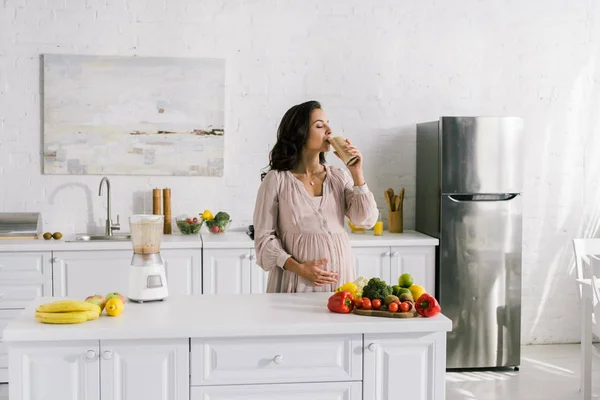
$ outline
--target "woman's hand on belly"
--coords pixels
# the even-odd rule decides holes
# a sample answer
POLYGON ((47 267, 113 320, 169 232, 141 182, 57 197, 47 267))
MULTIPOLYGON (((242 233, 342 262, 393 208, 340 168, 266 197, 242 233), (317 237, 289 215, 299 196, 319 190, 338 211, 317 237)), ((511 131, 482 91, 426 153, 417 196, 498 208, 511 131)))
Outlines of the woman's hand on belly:
POLYGON ((320 267, 327 264, 328 260, 322 260, 307 262, 301 264, 299 269, 298 274, 309 281, 316 286, 322 286, 326 284, 336 284, 338 274, 334 272, 329 272, 320 267))

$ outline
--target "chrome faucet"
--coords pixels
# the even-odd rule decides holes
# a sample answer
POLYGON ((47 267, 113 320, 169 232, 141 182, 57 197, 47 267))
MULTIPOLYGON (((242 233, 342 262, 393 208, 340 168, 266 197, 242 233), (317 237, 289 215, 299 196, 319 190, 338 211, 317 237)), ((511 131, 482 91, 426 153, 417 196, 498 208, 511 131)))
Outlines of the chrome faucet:
POLYGON ((113 236, 113 230, 120 230, 119 216, 117 214, 117 223, 115 224, 112 223, 111 214, 111 201, 110 186, 110 182, 107 177, 102 177, 99 187, 99 196, 102 196, 102 184, 106 181, 107 193, 107 217, 105 227, 105 236, 113 236))

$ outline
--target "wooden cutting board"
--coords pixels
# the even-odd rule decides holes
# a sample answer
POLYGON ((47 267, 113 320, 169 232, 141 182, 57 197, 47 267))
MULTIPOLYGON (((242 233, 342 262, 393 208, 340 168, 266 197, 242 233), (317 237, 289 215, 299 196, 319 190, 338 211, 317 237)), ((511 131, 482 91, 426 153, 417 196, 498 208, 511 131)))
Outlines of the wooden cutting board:
POLYGON ((365 316, 383 317, 394 318, 412 318, 418 316, 417 312, 415 310, 408 312, 392 312, 384 310, 374 310, 372 309, 368 310, 362 309, 358 309, 354 308, 352 312, 355 314, 365 316))

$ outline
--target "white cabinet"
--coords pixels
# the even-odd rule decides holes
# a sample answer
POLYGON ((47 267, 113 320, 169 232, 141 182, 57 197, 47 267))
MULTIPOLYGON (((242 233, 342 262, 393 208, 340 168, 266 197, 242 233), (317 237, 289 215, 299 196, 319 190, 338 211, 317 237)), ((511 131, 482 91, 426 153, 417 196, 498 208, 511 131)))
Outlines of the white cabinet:
POLYGON ((26 400, 43 399, 63 399, 100 400, 100 368, 98 360, 99 345, 97 341, 82 341, 84 342, 54 343, 52 347, 37 343, 22 345, 17 345, 10 351, 9 358, 11 367, 9 371, 10 377, 9 398, 26 400))
MULTIPOLYGON (((82 298, 95 294, 105 295, 111 292, 118 292, 126 295, 128 291, 128 279, 129 267, 133 254, 131 250, 117 250, 115 251, 60 251, 54 252, 54 268, 53 275, 54 295, 82 298)), ((179 295, 200 294, 202 278, 201 273, 201 249, 182 249, 174 250, 173 249, 160 251, 166 265, 167 284, 169 289, 169 295, 179 295)))
POLYGON ((251 256, 252 265, 251 266, 252 271, 251 278, 251 293, 261 294, 262 293, 266 293, 268 281, 268 277, 269 273, 267 272, 261 267, 256 263, 256 258, 255 251, 256 250, 252 249, 251 256))
POLYGON ((178 340, 126 341, 101 341, 100 350, 100 371, 102 400, 189 400, 189 343, 187 338, 178 340))
POLYGON ((361 276, 368 278, 378 277, 390 283, 390 252, 389 247, 361 247, 357 248, 353 248, 355 269, 357 278, 361 276))
POLYGON ((414 283, 423 286, 426 291, 433 294, 435 290, 435 248, 432 246, 396 247, 381 246, 381 247, 353 247, 356 272, 356 276, 363 276, 369 278, 378 277, 384 280, 391 285, 396 285, 399 276, 404 273, 410 273, 414 279, 414 283))
POLYGON ((0 252, 0 383, 8 383, 8 355, 6 346, 2 341, 2 331, 10 321, 14 318, 37 296, 52 296, 52 273, 51 252, 0 252))
POLYGON ((187 338, 178 340, 128 341, 85 341, 66 344, 56 343, 51 347, 37 343, 15 345, 9 355, 11 363, 9 393, 10 398, 26 400, 40 399, 114 400, 189 400, 189 347, 187 338))
POLYGON ((191 387, 191 400, 303 400, 362 400, 362 386, 360 382, 334 382, 332 383, 285 384, 271 385, 244 385, 201 387, 191 387))
POLYGON ((363 383, 364 399, 377 400, 385 400, 395 398, 400 394, 406 399, 441 400, 445 398, 445 333, 416 334, 391 335, 364 334, 364 379, 363 383))
POLYGON ((251 281, 252 269, 254 265, 252 248, 229 248, 225 249, 203 249, 203 294, 243 294, 250 293, 251 289, 251 281))
POLYGON ((178 295, 202 294, 202 249, 169 249, 167 250, 161 250, 161 255, 165 261, 166 267, 167 284, 169 292, 169 296, 178 295))
POLYGON ((93 294, 105 295, 111 292, 127 293, 128 287, 128 270, 133 252, 128 250, 109 250, 105 251, 57 251, 53 253, 53 278, 54 296, 61 297, 66 296, 83 299, 93 294))
POLYGON ((390 270, 391 275, 389 283, 396 284, 398 277, 404 273, 408 273, 412 275, 415 284, 421 285, 430 294, 435 295, 435 251, 434 247, 392 247, 390 256, 391 266, 390 270))

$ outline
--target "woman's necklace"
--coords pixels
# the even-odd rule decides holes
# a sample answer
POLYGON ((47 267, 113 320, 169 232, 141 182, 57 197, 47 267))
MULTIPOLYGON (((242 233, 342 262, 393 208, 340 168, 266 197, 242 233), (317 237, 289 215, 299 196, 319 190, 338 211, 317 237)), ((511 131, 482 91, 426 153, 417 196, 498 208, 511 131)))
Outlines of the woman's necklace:
POLYGON ((319 172, 315 174, 313 174, 313 178, 310 181, 310 185, 313 186, 314 186, 314 182, 315 178, 319 180, 320 181, 322 180, 316 175, 320 175, 320 174, 325 171, 320 171, 322 172, 319 172))

